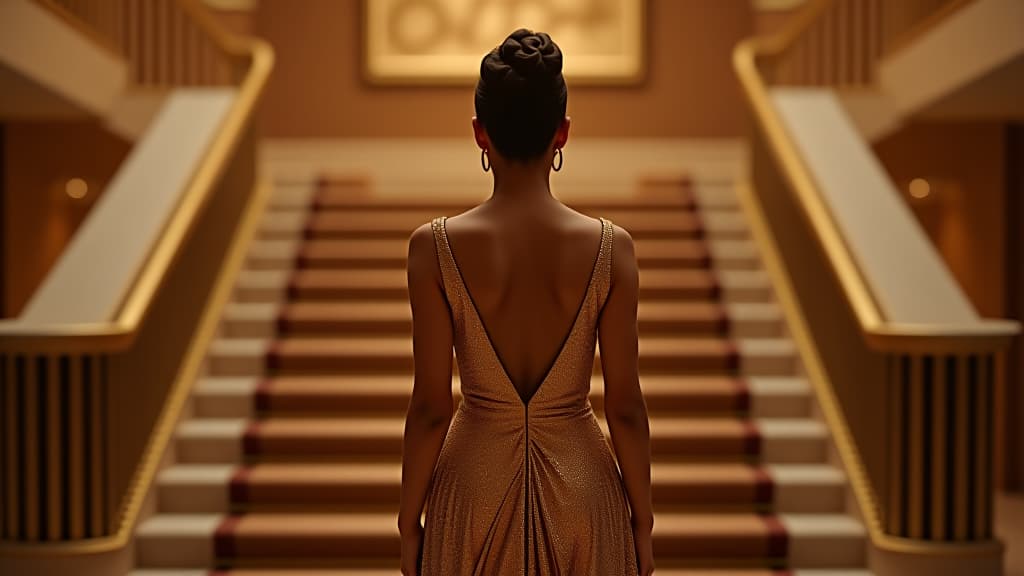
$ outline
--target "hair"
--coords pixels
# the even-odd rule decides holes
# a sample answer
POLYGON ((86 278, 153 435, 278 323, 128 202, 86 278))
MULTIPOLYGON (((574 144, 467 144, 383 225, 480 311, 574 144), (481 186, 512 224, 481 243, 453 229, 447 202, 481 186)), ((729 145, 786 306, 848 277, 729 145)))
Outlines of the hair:
POLYGON ((561 50, 546 33, 519 28, 507 37, 504 42, 483 57, 475 97, 476 118, 484 127, 492 143, 501 155, 511 159, 525 161, 537 158, 544 153, 565 117, 567 102, 567 88, 562 74, 563 60, 561 50))

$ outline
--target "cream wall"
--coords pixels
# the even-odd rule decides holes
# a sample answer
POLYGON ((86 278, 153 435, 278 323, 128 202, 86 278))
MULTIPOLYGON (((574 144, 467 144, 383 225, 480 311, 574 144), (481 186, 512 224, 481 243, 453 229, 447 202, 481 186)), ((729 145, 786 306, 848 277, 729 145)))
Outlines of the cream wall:
MULTIPOLYGON (((272 138, 379 137, 469 137, 473 88, 386 88, 369 86, 361 79, 361 0, 304 0, 299 10, 293 0, 259 0, 252 15, 251 30, 273 43, 277 54, 276 69, 264 103, 264 135, 272 138)), ((569 105, 576 137, 738 137, 745 134, 746 119, 730 60, 733 46, 755 30, 751 0, 648 0, 649 76, 641 86, 611 88, 571 87, 569 105)), ((227 14, 233 25, 244 28, 247 24, 234 13, 227 14)))

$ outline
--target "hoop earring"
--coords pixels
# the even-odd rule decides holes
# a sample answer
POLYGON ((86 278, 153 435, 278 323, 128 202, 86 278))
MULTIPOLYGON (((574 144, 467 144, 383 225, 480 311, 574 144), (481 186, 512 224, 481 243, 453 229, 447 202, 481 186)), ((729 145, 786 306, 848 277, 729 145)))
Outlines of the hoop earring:
POLYGON ((563 162, 563 158, 562 149, 558 148, 556 151, 557 165, 555 164, 553 158, 552 165, 552 169, 557 172, 561 170, 563 162))
POLYGON ((491 167, 490 164, 489 157, 488 153, 486 149, 481 149, 481 166, 485 172, 489 172, 491 167))

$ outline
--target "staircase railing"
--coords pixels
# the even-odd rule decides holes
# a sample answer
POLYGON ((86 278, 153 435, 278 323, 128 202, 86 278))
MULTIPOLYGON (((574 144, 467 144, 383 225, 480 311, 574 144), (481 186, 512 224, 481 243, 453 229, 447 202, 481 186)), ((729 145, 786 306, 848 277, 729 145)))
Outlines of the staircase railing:
MULTIPOLYGON (((231 97, 223 121, 181 193, 156 241, 128 286, 118 287, 124 297, 109 321, 86 324, 18 321, 0 322, 0 573, 36 573, 30 558, 74 558, 73 571, 64 564, 45 573, 115 573, 97 557, 120 554, 119 568, 131 568, 129 543, 150 487, 210 341, 268 191, 258 177, 255 114, 274 62, 272 49, 261 41, 229 35, 195 0, 37 0, 102 38, 131 62, 138 84, 153 86, 225 85, 231 97)), ((89 294, 70 294, 70 298, 89 298, 89 294)), ((94 253, 95 260, 112 256, 94 253)))
MULTIPOLYGON (((811 0, 779 34, 743 41, 734 52, 734 65, 755 120, 749 181, 740 194, 771 273, 833 438, 871 539, 870 568, 877 574, 1001 574, 1001 545, 993 534, 992 421, 995 377, 1001 351, 1019 330, 1015 322, 979 319, 955 324, 926 320, 910 324, 892 320, 880 302, 879 284, 854 252, 804 154, 787 125, 773 95, 777 89, 792 91, 792 87, 858 86, 870 84, 875 63, 883 53, 940 11, 945 14, 966 2, 931 2, 932 8, 887 28, 883 10, 892 3, 875 0, 811 0)), ((924 296, 934 289, 909 276, 907 284, 924 296)))
POLYGON ((34 0, 70 21, 107 48, 123 57, 128 64, 134 85, 148 87, 164 87, 194 85, 224 85, 237 83, 240 70, 231 53, 225 51, 225 45, 221 43, 227 36, 215 36, 210 32, 220 26, 200 6, 176 0, 34 0))

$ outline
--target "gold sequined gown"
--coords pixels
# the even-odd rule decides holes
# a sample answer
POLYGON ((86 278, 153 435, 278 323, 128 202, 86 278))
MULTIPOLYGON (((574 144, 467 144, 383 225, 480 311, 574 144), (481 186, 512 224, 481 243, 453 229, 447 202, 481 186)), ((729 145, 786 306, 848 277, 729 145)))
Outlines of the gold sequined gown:
POLYGON ((611 221, 601 217, 602 239, 584 298, 572 327, 545 378, 530 398, 524 402, 496 353, 458 269, 448 241, 444 216, 433 219, 432 226, 446 294, 453 315, 455 347, 463 399, 455 413, 435 469, 425 507, 424 540, 421 576, 564 575, 632 576, 638 572, 625 489, 613 456, 588 398, 594 361, 597 321, 610 287, 613 227, 611 221))

